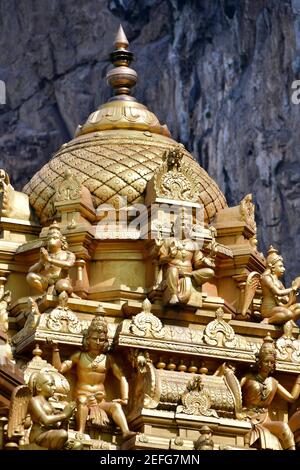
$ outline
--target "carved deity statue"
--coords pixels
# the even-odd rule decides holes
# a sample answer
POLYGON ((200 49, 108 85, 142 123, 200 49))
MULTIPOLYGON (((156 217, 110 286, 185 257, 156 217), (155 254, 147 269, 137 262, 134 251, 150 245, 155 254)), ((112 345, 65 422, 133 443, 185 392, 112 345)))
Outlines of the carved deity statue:
POLYGON ((210 256, 205 256, 197 241, 186 237, 186 230, 182 230, 182 239, 174 237, 162 238, 161 235, 155 240, 159 265, 164 266, 164 278, 169 289, 171 296, 169 303, 174 304, 181 302, 185 303, 188 302, 190 294, 190 284, 192 280, 198 288, 214 276, 215 261, 214 260, 214 250, 215 244, 212 244, 210 256))
POLYGON ((284 274, 285 270, 282 257, 278 253, 278 251, 271 246, 268 251, 268 255, 266 261, 267 266, 262 275, 256 272, 251 273, 248 277, 246 284, 244 304, 242 314, 245 315, 250 304, 253 298, 259 282, 262 290, 262 298, 261 313, 264 323, 275 324, 283 324, 290 320, 296 321, 300 316, 300 305, 296 299, 298 291, 300 287, 300 277, 297 277, 292 283, 292 287, 285 288, 279 278, 284 274))
POLYGON ((213 450, 214 446, 214 444, 212 438, 212 433, 211 429, 207 426, 202 426, 199 431, 200 435, 198 439, 194 442, 194 449, 197 450, 213 450))
POLYGON ((28 426, 31 426, 29 437, 29 443, 38 445, 45 448, 53 450, 63 449, 68 439, 68 433, 65 428, 75 409, 75 402, 71 402, 66 405, 62 411, 55 410, 49 399, 54 396, 56 388, 54 378, 50 373, 44 372, 38 372, 33 379, 33 391, 27 386, 23 385, 16 388, 12 397, 8 427, 8 436, 12 437, 21 433, 29 414, 31 421, 28 426))
POLYGON ((294 436, 288 424, 281 421, 275 421, 270 418, 269 409, 276 394, 288 402, 293 402, 298 399, 300 392, 300 375, 298 375, 295 383, 291 392, 287 390, 274 378, 270 375, 275 371, 276 359, 276 352, 274 342, 268 333, 261 347, 257 357, 256 370, 242 378, 241 383, 243 404, 246 409, 246 413, 253 426, 250 437, 250 446, 260 438, 262 444, 265 448, 280 449, 280 444, 282 449, 295 450, 294 436), (274 440, 274 436, 278 439, 277 444, 274 440))
POLYGON ((123 373, 110 354, 107 354, 108 347, 107 330, 107 323, 103 317, 95 317, 84 334, 83 341, 83 350, 75 352, 68 361, 61 362, 59 350, 54 343, 52 363, 63 374, 70 370, 72 367, 76 368, 76 376, 75 394, 77 402, 76 422, 79 433, 84 433, 88 416, 92 424, 100 426, 108 424, 108 414, 121 429, 124 439, 128 439, 136 434, 129 430, 127 422, 122 406, 128 404, 128 383, 126 378, 123 373), (116 399, 111 402, 106 401, 106 395, 104 384, 107 373, 110 368, 116 378, 120 381, 121 391, 121 399, 116 399))
POLYGON ((30 268, 26 279, 30 286, 35 288, 41 293, 51 294, 55 292, 59 294, 66 291, 69 296, 75 296, 68 273, 69 269, 75 264, 75 255, 71 252, 67 250, 68 246, 65 238, 61 232, 58 224, 55 221, 49 228, 45 247, 40 248, 40 260, 30 268))

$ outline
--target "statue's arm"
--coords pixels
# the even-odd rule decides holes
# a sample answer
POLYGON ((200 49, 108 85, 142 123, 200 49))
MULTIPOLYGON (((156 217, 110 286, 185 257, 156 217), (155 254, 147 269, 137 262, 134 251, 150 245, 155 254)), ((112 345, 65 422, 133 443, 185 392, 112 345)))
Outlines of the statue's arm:
POLYGON ((34 397, 30 400, 29 405, 29 412, 33 419, 35 419, 41 424, 45 426, 50 426, 64 420, 68 418, 67 412, 63 411, 62 413, 56 414, 48 414, 44 409, 42 405, 37 397, 34 397))
POLYGON ((215 264, 214 259, 206 256, 204 256, 203 252, 199 249, 195 252, 193 262, 194 269, 197 269, 203 267, 203 265, 204 265, 211 268, 215 268, 215 264))
POLYGON ((280 288, 275 285, 271 277, 269 276, 262 276, 261 279, 261 284, 262 284, 268 288, 273 295, 284 296, 282 295, 287 295, 296 290, 293 287, 289 288, 280 288))
POLYGON ((49 255, 47 251, 44 247, 41 247, 40 252, 40 257, 39 261, 32 266, 30 267, 29 272, 39 272, 45 267, 45 263, 48 261, 49 255))
POLYGON ((280 384, 278 384, 278 386, 277 391, 280 397, 289 402, 295 402, 298 398, 300 394, 300 373, 298 376, 291 392, 289 392, 280 384))
POLYGON ((44 265, 41 261, 38 262, 34 264, 34 265, 30 267, 28 272, 33 272, 33 273, 37 272, 37 273, 41 271, 43 269, 44 265))
POLYGON ((79 359, 81 353, 79 351, 73 354, 70 359, 65 361, 61 362, 60 353, 57 343, 53 343, 52 358, 52 364, 60 373, 64 374, 70 370, 73 366, 73 365, 77 363, 79 359))
POLYGON ((109 366, 112 370, 115 376, 120 382, 120 387, 122 404, 127 404, 129 395, 129 387, 128 382, 121 368, 119 367, 111 356, 108 357, 109 362, 109 366))
POLYGON ((68 252, 68 255, 66 260, 52 259, 54 258, 49 257, 48 261, 52 264, 57 267, 64 268, 70 268, 74 265, 75 261, 75 256, 72 252, 68 252))
POLYGON ((162 244, 163 245, 161 245, 158 253, 159 259, 159 264, 165 264, 169 262, 172 258, 170 251, 170 247, 164 239, 162 244))
POLYGON ((215 263, 213 259, 212 258, 204 257, 203 256, 203 261, 205 265, 211 268, 215 268, 215 263))

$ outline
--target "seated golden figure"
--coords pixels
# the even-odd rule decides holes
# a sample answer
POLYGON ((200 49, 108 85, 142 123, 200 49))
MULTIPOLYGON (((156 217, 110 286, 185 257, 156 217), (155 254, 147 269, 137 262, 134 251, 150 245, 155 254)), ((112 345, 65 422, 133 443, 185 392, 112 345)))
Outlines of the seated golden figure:
POLYGON ((63 448, 68 439, 68 435, 67 430, 63 429, 64 424, 69 420, 73 413, 76 405, 74 401, 67 404, 61 413, 57 413, 49 401, 49 398, 53 396, 55 392, 55 384, 54 379, 50 374, 44 373, 38 373, 34 380, 35 392, 34 396, 30 399, 28 409, 33 423, 31 429, 29 437, 29 442, 50 449, 59 449, 63 448))
POLYGON ((281 324, 291 320, 296 321, 300 316, 300 304, 296 302, 296 293, 300 286, 300 276, 293 281, 291 288, 285 288, 279 278, 284 274, 285 270, 283 263, 283 259, 273 247, 270 247, 267 258, 267 268, 262 275, 260 280, 262 289, 263 301, 262 299, 261 313, 264 319, 264 322, 271 324, 281 324))
POLYGON ((213 257, 205 256, 199 247, 199 243, 186 237, 186 230, 182 229, 182 239, 174 237, 169 237, 164 239, 160 237, 156 240, 156 244, 158 255, 158 263, 165 267, 164 274, 165 280, 170 292, 171 296, 169 303, 174 304, 181 302, 185 303, 188 302, 190 296, 189 279, 192 279, 197 287, 202 285, 214 276, 215 263, 213 257))
POLYGON ((300 287, 300 277, 297 277, 292 283, 292 287, 285 288, 279 278, 284 274, 285 270, 283 262, 283 258, 279 255, 277 250, 270 246, 266 262, 267 267, 263 274, 256 272, 250 273, 246 281, 245 294, 242 310, 242 317, 245 317, 259 284, 262 290, 262 296, 261 315, 264 323, 279 325, 284 324, 291 320, 294 322, 300 317, 300 304, 296 302, 297 292, 300 287))
POLYGON ((67 424, 75 409, 75 402, 71 402, 66 405, 62 411, 56 410, 51 403, 50 399, 56 392, 55 380, 52 374, 46 370, 42 372, 34 373, 30 376, 31 388, 26 385, 21 385, 15 388, 12 394, 7 432, 7 436, 11 440, 19 439, 19 445, 27 446, 34 444, 52 450, 63 449, 68 439, 67 424), (25 437, 27 429, 29 432, 29 436, 25 437))
POLYGON ((41 293, 53 294, 55 290, 57 294, 65 291, 69 296, 75 296, 68 273, 69 269, 75 264, 75 255, 71 252, 67 250, 68 246, 65 238, 61 232, 58 224, 55 221, 49 228, 46 244, 46 248, 42 247, 40 250, 40 258, 37 263, 30 267, 29 272, 26 279, 29 285, 35 288, 41 293))
POLYGON ((73 354, 70 359, 61 363, 59 350, 54 343, 52 363, 63 374, 70 370, 72 367, 76 367, 76 375, 75 396, 77 400, 77 411, 76 416, 77 428, 80 433, 84 433, 88 416, 92 424, 100 426, 108 423, 108 419, 107 414, 111 416, 114 422, 120 427, 125 439, 132 437, 136 434, 129 430, 127 422, 122 406, 128 404, 128 383, 123 373, 111 355, 107 354, 108 347, 107 332, 107 324, 103 317, 95 317, 83 336, 83 351, 78 351, 73 354), (104 386, 106 375, 110 368, 113 373, 120 382, 122 399, 116 399, 111 402, 106 402, 106 394, 104 386))
POLYGON ((299 374, 291 392, 287 390, 274 378, 270 376, 275 370, 276 360, 276 353, 274 343, 269 334, 264 340, 257 357, 256 368, 255 372, 249 374, 242 378, 241 384, 243 404, 246 409, 246 414, 253 426, 250 437, 250 445, 254 444, 260 437, 261 448, 276 449, 280 449, 273 436, 277 437, 282 449, 295 450, 294 436, 288 424, 280 421, 272 421, 269 415, 269 409, 276 394, 277 394, 286 401, 291 402, 296 401, 300 393, 300 376, 299 374))

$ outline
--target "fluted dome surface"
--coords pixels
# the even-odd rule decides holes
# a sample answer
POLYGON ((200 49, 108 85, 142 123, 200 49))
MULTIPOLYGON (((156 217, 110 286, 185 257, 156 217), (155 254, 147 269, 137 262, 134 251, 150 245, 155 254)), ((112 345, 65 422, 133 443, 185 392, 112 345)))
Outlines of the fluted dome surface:
MULTIPOLYGON (((146 185, 157 168, 162 162, 163 153, 177 145, 175 141, 162 135, 139 131, 118 129, 92 133, 78 137, 63 146, 45 166, 35 174, 25 187, 24 192, 29 195, 30 202, 43 224, 54 217, 54 199, 57 188, 63 180, 63 176, 66 170, 70 169, 74 175, 91 193, 95 208, 102 203, 115 204, 118 196, 126 196, 128 204, 143 203, 146 185)), ((199 202, 204 205, 206 218, 209 222, 218 210, 226 206, 226 201, 222 193, 217 185, 185 149, 184 158, 192 168, 197 176, 201 188, 199 202)))

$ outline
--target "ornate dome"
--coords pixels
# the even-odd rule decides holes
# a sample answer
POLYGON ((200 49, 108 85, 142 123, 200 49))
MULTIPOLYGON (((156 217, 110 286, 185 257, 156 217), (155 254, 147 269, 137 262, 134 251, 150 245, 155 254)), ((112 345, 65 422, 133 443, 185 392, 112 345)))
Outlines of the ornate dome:
MULTIPOLYGON (((156 116, 130 96, 130 88, 137 82, 136 72, 129 67, 133 55, 127 50, 128 42, 121 26, 115 42, 116 50, 110 55, 115 68, 108 72, 107 79, 114 89, 115 95, 112 99, 90 115, 86 123, 77 129, 77 137, 63 146, 45 166, 35 174, 23 190, 27 194, 42 224, 46 223, 54 217, 54 199, 57 188, 62 181, 65 171, 70 168, 74 175, 91 193, 95 208, 102 203, 116 204, 119 196, 126 196, 129 204, 143 202, 146 184, 152 177, 154 172, 161 163, 164 152, 176 146, 177 142, 170 138, 168 128, 160 124, 156 116)), ((218 186, 185 149, 184 159, 198 177, 200 190, 199 202, 203 204, 207 221, 211 221, 217 211, 226 206, 226 201, 218 186)))

